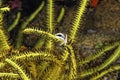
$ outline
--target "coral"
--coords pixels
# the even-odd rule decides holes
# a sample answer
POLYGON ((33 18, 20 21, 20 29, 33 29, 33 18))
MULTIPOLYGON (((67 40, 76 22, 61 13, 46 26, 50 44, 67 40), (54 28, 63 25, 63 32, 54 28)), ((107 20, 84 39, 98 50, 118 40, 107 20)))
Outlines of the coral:
POLYGON ((99 0, 91 0, 90 7, 96 7, 98 4, 99 0))
MULTIPOLYGON (((18 31, 18 35, 17 42, 15 48, 8 40, 8 35, 5 34, 8 33, 13 30, 16 26, 16 24, 18 24, 20 16, 20 12, 18 12, 16 19, 13 23, 8 29, 9 30, 5 30, 3 26, 4 22, 3 18, 3 14, 5 10, 0 8, 3 12, 0 13, 0 64, 0 79, 4 80, 8 79, 13 80, 13 79, 22 80, 96 80, 113 71, 115 71, 120 70, 120 65, 110 65, 114 62, 119 58, 120 52, 120 45, 119 41, 115 42, 112 44, 106 46, 98 52, 90 54, 90 55, 84 58, 80 57, 80 60, 77 60, 77 55, 76 51, 74 47, 74 44, 76 41, 77 34, 78 30, 81 26, 81 24, 82 18, 86 10, 86 7, 89 1, 90 0, 81 0, 79 3, 78 8, 74 16, 71 27, 70 32, 68 35, 67 39, 67 43, 62 45, 56 45, 62 42, 62 40, 55 35, 55 28, 56 24, 55 21, 54 0, 47 0, 47 12, 46 17, 47 15, 46 23, 47 29, 46 31, 41 29, 33 28, 26 28, 27 26, 36 16, 42 9, 45 3, 44 1, 42 2, 35 12, 34 12, 28 17, 26 21, 22 23, 20 30, 18 31), (33 34, 42 38, 36 43, 32 49, 27 47, 22 46, 23 35, 31 35, 33 34), (111 55, 105 59, 107 60, 102 59, 102 57, 106 55, 107 54, 111 55), (97 65, 95 64, 100 63, 97 65)), ((59 21, 56 23, 60 22, 63 16, 64 11, 63 10, 58 18, 59 21)))

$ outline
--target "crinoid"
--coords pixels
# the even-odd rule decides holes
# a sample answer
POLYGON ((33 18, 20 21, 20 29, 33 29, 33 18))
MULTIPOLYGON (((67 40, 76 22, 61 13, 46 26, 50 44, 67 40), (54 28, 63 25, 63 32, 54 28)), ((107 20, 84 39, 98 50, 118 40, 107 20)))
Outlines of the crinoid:
MULTIPOLYGON (((120 66, 118 65, 111 66, 113 65, 111 65, 114 61, 118 59, 120 54, 120 43, 116 42, 105 47, 99 51, 88 56, 84 58, 80 57, 80 60, 77 60, 76 56, 77 58, 76 52, 73 46, 76 41, 76 35, 81 24, 82 18, 83 15, 86 9, 87 4, 90 0, 80 0, 77 11, 76 12, 74 16, 70 31, 70 33, 65 36, 61 33, 57 33, 55 36, 55 31, 54 31, 56 23, 55 24, 54 11, 54 0, 47 0, 47 18, 46 22, 48 30, 47 31, 41 30, 34 28, 26 28, 27 24, 37 15, 44 5, 44 0, 35 12, 23 23, 22 24, 21 28, 18 33, 17 43, 16 44, 15 48, 8 42, 8 38, 6 34, 8 30, 8 32, 12 30, 16 25, 19 20, 20 14, 21 13, 18 13, 17 18, 13 24, 6 31, 3 27, 4 22, 3 19, 3 15, 4 11, 9 11, 9 8, 2 8, 0 7, 0 78, 2 80, 8 80, 6 79, 15 80, 96 80, 113 71, 119 70, 120 66), (28 50, 28 49, 21 50, 22 36, 28 34, 26 35, 34 34, 41 37, 41 38, 36 44, 32 50, 28 50), (102 59, 97 59, 104 56, 109 53, 111 53, 111 54, 106 60, 102 59), (60 46, 60 50, 57 49, 56 46, 60 46), (42 47, 43 44, 45 44, 43 49, 42 47), (60 43, 62 45, 56 45, 60 43), (96 66, 96 63, 100 63, 98 64, 96 66)), ((0 5, 2 7, 1 2, 0 1, 0 5)))

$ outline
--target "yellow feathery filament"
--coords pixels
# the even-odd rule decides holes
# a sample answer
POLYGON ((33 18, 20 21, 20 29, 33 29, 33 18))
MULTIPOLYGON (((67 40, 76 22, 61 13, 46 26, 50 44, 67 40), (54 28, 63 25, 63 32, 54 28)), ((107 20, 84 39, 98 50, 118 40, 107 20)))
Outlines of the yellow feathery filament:
POLYGON ((73 44, 74 38, 75 40, 76 33, 80 25, 79 24, 81 23, 83 14, 85 12, 87 4, 89 0, 81 0, 81 2, 80 3, 77 11, 74 19, 72 24, 72 28, 70 32, 70 39, 73 44))
POLYGON ((10 8, 8 7, 2 7, 4 8, 0 8, 0 11, 3 12, 10 11, 10 8))
POLYGON ((54 10, 53 12, 54 9, 53 4, 53 0, 48 0, 48 3, 47 8, 48 6, 47 11, 47 25, 48 29, 50 32, 51 34, 53 31, 54 26, 53 28, 54 25, 53 24, 54 16, 53 17, 54 14, 54 10))
POLYGON ((0 29, 0 51, 9 50, 10 48, 10 47, 7 41, 7 38, 4 33, 2 29, 0 29))
POLYGON ((13 67, 18 70, 18 72, 20 76, 23 80, 32 80, 30 79, 29 79, 20 66, 11 60, 9 59, 4 60, 11 65, 13 67))

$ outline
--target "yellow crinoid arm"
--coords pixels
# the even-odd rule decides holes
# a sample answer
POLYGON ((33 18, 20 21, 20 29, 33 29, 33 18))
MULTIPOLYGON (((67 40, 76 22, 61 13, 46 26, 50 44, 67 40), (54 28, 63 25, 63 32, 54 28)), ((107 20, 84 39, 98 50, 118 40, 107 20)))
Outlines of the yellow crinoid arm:
MULTIPOLYGON (((52 34, 53 33, 54 25, 54 0, 47 0, 47 22, 48 32, 52 34)), ((50 50, 52 49, 53 45, 54 44, 50 41, 52 40, 46 42, 46 48, 50 50)))
POLYGON ((47 2, 47 22, 48 32, 49 30, 51 34, 53 32, 54 24, 53 25, 54 21, 54 0, 47 0, 48 4, 47 2))
POLYGON ((19 75, 22 79, 23 80, 31 80, 26 74, 23 70, 21 66, 16 63, 16 62, 9 59, 4 60, 7 62, 5 63, 7 63, 13 67, 18 71, 19 75))
POLYGON ((5 12, 10 11, 10 8, 8 7, 2 7, 4 8, 0 8, 0 12, 5 12))
POLYGON ((9 10, 8 7, 5 7, 1 8, 2 4, 2 0, 0 0, 0 57, 2 52, 3 54, 3 51, 11 49, 10 48, 10 46, 9 45, 7 35, 6 37, 5 32, 3 28, 4 22, 3 17, 3 13, 8 10, 9 10))
POLYGON ((81 0, 81 2, 79 2, 79 5, 74 18, 72 24, 72 29, 71 29, 69 38, 72 44, 74 42, 77 31, 80 25, 78 24, 81 24, 82 18, 83 15, 86 9, 87 4, 89 0, 81 0))
POLYGON ((7 37, 4 33, 2 29, 0 29, 0 52, 2 52, 6 50, 9 50, 10 48, 9 43, 7 37))

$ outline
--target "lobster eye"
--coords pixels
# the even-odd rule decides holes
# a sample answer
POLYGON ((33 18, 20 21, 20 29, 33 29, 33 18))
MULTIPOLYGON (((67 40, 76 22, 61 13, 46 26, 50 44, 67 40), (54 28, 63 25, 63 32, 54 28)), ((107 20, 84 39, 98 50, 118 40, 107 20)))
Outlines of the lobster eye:
POLYGON ((55 36, 57 36, 57 37, 65 39, 65 38, 64 34, 60 33, 56 33, 55 36))
POLYGON ((58 35, 56 36, 62 37, 62 35, 58 35))

